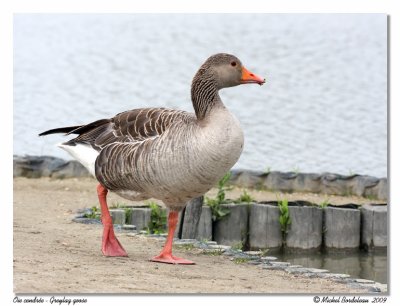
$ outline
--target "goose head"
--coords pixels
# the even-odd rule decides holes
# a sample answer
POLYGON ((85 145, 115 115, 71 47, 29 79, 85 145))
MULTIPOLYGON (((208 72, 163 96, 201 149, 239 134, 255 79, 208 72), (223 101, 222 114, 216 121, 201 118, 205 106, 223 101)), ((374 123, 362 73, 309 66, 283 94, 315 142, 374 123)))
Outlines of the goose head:
POLYGON ((250 84, 252 83, 261 85, 265 83, 265 79, 261 77, 256 75, 245 68, 237 57, 233 55, 224 53, 220 53, 212 56, 207 59, 200 69, 201 70, 205 70, 204 72, 211 77, 213 77, 216 83, 218 89, 236 86, 242 84, 250 84))

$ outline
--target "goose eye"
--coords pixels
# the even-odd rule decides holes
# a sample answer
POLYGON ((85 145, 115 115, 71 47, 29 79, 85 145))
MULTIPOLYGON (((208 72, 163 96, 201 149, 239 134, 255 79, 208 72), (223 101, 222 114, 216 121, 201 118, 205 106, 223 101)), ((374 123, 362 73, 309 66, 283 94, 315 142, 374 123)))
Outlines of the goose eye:
POLYGON ((233 67, 237 65, 237 64, 234 60, 232 63, 231 61, 231 66, 233 66, 233 67))

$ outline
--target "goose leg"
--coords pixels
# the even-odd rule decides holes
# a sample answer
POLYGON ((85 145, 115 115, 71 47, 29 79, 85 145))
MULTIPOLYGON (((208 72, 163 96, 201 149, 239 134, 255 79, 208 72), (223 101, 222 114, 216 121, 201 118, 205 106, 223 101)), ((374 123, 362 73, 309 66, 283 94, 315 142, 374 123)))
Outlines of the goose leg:
POLYGON ((107 256, 118 257, 126 257, 128 256, 126 252, 118 240, 115 235, 111 216, 109 212, 108 207, 106 200, 106 195, 107 197, 108 190, 100 184, 97 187, 97 191, 100 204, 101 208, 101 220, 103 224, 102 250, 103 255, 107 256))
POLYGON ((179 213, 176 211, 170 211, 168 218, 168 234, 166 242, 164 247, 159 255, 152 258, 151 261, 164 263, 175 264, 187 264, 185 265, 195 264, 194 262, 181 258, 172 255, 172 247, 175 229, 176 229, 179 213))

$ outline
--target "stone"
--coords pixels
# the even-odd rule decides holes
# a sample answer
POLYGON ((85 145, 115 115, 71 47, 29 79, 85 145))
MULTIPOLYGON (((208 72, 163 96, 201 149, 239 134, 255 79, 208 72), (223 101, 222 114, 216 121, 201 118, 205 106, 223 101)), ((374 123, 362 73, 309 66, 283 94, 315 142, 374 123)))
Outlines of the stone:
POLYGON ((326 207, 324 210, 325 232, 325 246, 329 249, 354 249, 359 247, 360 241, 360 224, 361 218, 359 209, 348 209, 336 207, 326 207))
POLYGON ((136 226, 134 225, 125 224, 122 226, 122 230, 131 231, 132 231, 136 230, 136 226))
POLYGON ((209 245, 209 249, 215 249, 224 250, 231 249, 231 246, 224 245, 220 245, 216 244, 218 245, 209 245))
POLYGON ((355 279, 356 282, 362 284, 374 284, 375 282, 376 281, 364 279, 355 279))
MULTIPOLYGON (((209 206, 203 205, 198 225, 196 239, 201 240, 209 240, 213 239, 212 234, 212 214, 211 210, 209 206)), ((207 241, 210 242, 212 241, 207 241)), ((215 244, 217 243, 216 241, 215 244)))
POLYGON ((268 261, 276 261, 277 259, 277 257, 269 256, 264 256, 266 257, 261 257, 261 260, 268 261))
POLYGON ((258 256, 262 255, 263 252, 261 251, 245 251, 244 253, 251 256, 258 256))
POLYGON ((294 172, 289 172, 285 173, 274 171, 273 171, 269 173, 265 179, 263 184, 266 189, 269 190, 278 191, 289 192, 293 192, 294 186, 294 182, 298 174, 294 172))
POLYGON ((83 217, 76 217, 71 220, 78 223, 89 224, 100 224, 98 225, 102 224, 100 220, 96 219, 89 218, 83 217))
POLYGON ((233 180, 235 180, 235 184, 241 187, 250 188, 257 188, 254 186, 260 186, 262 183, 262 173, 260 172, 248 170, 243 171, 238 175, 239 176, 233 180))
POLYGON ((273 265, 263 264, 261 265, 263 269, 272 270, 285 270, 286 268, 286 266, 273 265))
POLYGON ((323 213, 321 208, 305 206, 301 207, 297 206, 289 206, 289 214, 291 222, 289 226, 288 232, 286 238, 286 247, 290 248, 306 250, 315 250, 320 248, 322 244, 322 237, 323 213))
POLYGON ((81 177, 87 177, 91 176, 87 169, 81 164, 78 162, 74 160, 65 163, 56 168, 51 174, 50 176, 53 178, 60 179, 66 178, 81 177))
POLYGON ((109 209, 111 217, 112 217, 113 224, 121 225, 125 224, 125 210, 121 209, 109 209))
POLYGON ((66 161, 62 159, 50 156, 33 156, 29 155, 21 156, 14 155, 13 161, 13 165, 14 171, 13 176, 17 177, 21 176, 31 178, 47 177, 60 178, 83 177, 90 176, 89 172, 79 163, 73 160, 71 161, 66 161))
POLYGON ((201 196, 190 201, 185 208, 183 218, 183 223, 182 227, 181 238, 191 238, 193 239, 197 237, 198 227, 201 216, 203 203, 205 197, 201 196))
POLYGON ((295 179, 293 183, 293 190, 297 192, 304 192, 319 193, 320 191, 321 185, 320 181, 321 177, 321 175, 312 173, 299 173, 295 179))
POLYGON ((359 175, 361 176, 356 176, 353 181, 353 194, 359 196, 365 196, 368 189, 369 189, 375 186, 379 183, 379 179, 374 177, 368 176, 363 176, 359 175))
POLYGON ((377 198, 380 200, 387 200, 388 198, 388 188, 387 179, 385 178, 381 178, 377 186, 377 198))
POLYGON ((387 247, 387 205, 363 205, 360 210, 361 212, 361 222, 362 226, 361 231, 361 243, 364 249, 369 250, 378 247, 387 247))
POLYGON ((280 248, 282 245, 282 234, 279 221, 280 212, 278 207, 276 206, 261 204, 252 204, 250 208, 249 225, 249 241, 250 249, 255 250, 263 249, 267 248, 271 249, 276 248, 280 248))
POLYGON ((149 227, 149 223, 151 219, 151 209, 147 207, 132 207, 131 210, 130 220, 129 220, 131 225, 135 225, 137 230, 140 232, 141 231, 149 227))
POLYGON ((18 156, 14 155, 13 162, 13 176, 16 177, 23 176, 21 177, 35 178, 39 178, 43 176, 50 176, 53 171, 66 163, 66 161, 62 159, 50 156, 32 156, 28 155, 22 156, 18 156))
POLYGON ((290 263, 288 262, 284 262, 272 261, 269 263, 273 265, 286 266, 290 266, 290 263))
POLYGON ((326 194, 346 195, 350 195, 352 192, 353 186, 353 181, 352 183, 353 178, 357 175, 349 176, 344 176, 336 174, 328 173, 324 173, 321 177, 321 185, 320 192, 326 194))
POLYGON ((245 204, 225 204, 220 205, 231 212, 221 219, 214 222, 213 232, 214 236, 214 240, 219 244, 223 244, 232 246, 240 244, 245 246, 248 232, 248 217, 249 205, 245 204))

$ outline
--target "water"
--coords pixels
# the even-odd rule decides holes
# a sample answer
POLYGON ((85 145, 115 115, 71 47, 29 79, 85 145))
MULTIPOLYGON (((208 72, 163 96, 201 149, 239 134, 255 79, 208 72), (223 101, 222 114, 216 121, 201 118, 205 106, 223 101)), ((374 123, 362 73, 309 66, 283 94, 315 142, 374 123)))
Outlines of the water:
POLYGON ((190 83, 195 72, 209 55, 219 52, 226 52, 236 54, 248 69, 267 78, 265 86, 245 85, 224 90, 220 93, 225 103, 239 119, 245 133, 245 149, 235 168, 285 171, 355 173, 387 177, 387 51, 386 16, 380 14, 312 15, 273 14, 145 15, 83 15, 16 15, 14 21, 14 154, 52 155, 70 159, 69 155, 53 145, 64 140, 61 136, 38 138, 38 133, 51 128, 86 123, 111 116, 124 110, 152 106, 164 106, 192 111, 190 99, 190 83))
POLYGON ((358 252, 342 254, 332 254, 326 253, 310 254, 306 255, 302 254, 293 254, 273 255, 279 258, 280 261, 285 261, 289 262, 293 265, 301 265, 305 267, 311 268, 326 269, 333 273, 347 274, 354 278, 359 278, 372 280, 384 284, 388 284, 387 265, 387 255, 385 251, 371 252, 373 253, 358 252))

